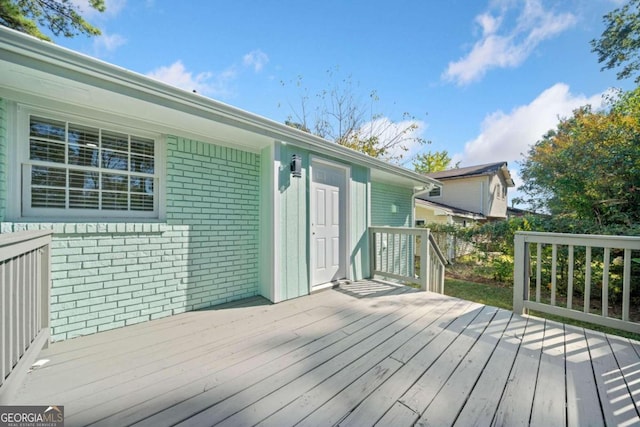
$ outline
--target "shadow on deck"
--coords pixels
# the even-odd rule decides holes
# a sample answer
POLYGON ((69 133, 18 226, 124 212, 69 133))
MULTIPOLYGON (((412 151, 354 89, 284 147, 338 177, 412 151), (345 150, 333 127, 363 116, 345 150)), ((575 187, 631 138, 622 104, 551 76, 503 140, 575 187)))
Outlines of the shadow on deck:
POLYGON ((516 425, 612 425, 640 423, 637 400, 640 396, 640 344, 626 339, 556 323, 441 295, 375 281, 362 281, 274 305, 256 298, 53 344, 39 356, 50 361, 31 373, 14 403, 65 405, 66 426, 87 425, 303 425, 516 425))

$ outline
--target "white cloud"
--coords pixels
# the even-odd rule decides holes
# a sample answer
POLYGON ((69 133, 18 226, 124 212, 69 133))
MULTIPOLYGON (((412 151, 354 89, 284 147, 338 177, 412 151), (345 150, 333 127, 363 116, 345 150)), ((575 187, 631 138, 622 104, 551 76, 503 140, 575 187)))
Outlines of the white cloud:
POLYGON ((403 161, 408 160, 415 156, 424 146, 417 141, 423 136, 427 126, 423 121, 415 120, 409 120, 394 122, 386 117, 381 117, 369 122, 363 124, 360 129, 360 133, 366 137, 370 135, 377 136, 381 144, 385 144, 399 138, 403 140, 402 145, 408 149, 404 151, 397 145, 392 148, 388 151, 388 156, 391 157, 402 155, 403 161))
POLYGON ((482 30, 480 40, 476 41, 470 52, 464 57, 454 62, 450 62, 442 77, 447 80, 455 82, 460 85, 468 84, 481 79, 487 71, 493 68, 501 68, 516 67, 523 63, 526 59, 540 43, 574 26, 577 20, 576 16, 570 13, 557 14, 552 11, 546 11, 539 0, 526 0, 512 28, 505 28, 506 18, 510 11, 509 6, 520 5, 520 2, 506 3, 498 3, 502 6, 495 16, 490 10, 475 17, 475 22, 482 30))
POLYGON ((600 93, 590 96, 572 94, 568 85, 562 83, 558 83, 544 91, 529 104, 520 106, 507 113, 498 110, 486 116, 481 125, 481 133, 474 139, 466 143, 463 153, 454 155, 454 163, 460 160, 463 166, 501 161, 507 161, 511 163, 522 159, 521 154, 526 154, 530 146, 540 140, 546 132, 556 127, 560 118, 569 117, 576 108, 590 103, 594 109, 602 107, 604 93, 600 93))
POLYGON ((269 61, 268 55, 260 50, 253 50, 243 56, 243 62, 244 66, 253 68, 255 72, 260 72, 263 68, 269 61))
POLYGON ((217 73, 207 71, 196 73, 187 70, 181 60, 177 60, 172 64, 168 66, 162 66, 147 73, 148 76, 177 87, 190 91, 194 90, 198 93, 209 96, 216 97, 229 97, 232 93, 231 84, 245 68, 251 68, 256 72, 260 72, 269 60, 267 54, 259 50, 255 50, 246 54, 242 58, 242 65, 238 65, 237 62, 228 67, 224 71, 217 73))
POLYGON ((228 94, 228 83, 236 77, 236 73, 234 69, 230 68, 220 73, 216 74, 208 71, 195 74, 187 70, 181 61, 179 60, 168 66, 162 66, 146 74, 152 78, 188 91, 195 91, 204 95, 219 96, 223 96, 228 94))
POLYGON ((93 44, 94 52, 97 56, 101 56, 112 52, 127 42, 126 38, 118 34, 107 34, 104 30, 100 36, 96 36, 93 40, 93 44))

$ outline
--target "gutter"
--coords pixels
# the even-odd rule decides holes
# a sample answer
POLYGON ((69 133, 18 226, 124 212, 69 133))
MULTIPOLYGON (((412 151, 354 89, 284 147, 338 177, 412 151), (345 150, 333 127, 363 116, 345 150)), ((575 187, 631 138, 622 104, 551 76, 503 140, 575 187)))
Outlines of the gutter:
MULTIPOLYGON (((368 156, 313 135, 298 130, 277 122, 203 96, 186 91, 126 69, 4 27, 0 27, 0 50, 15 55, 22 66, 47 65, 71 71, 139 93, 147 96, 138 98, 152 103, 151 97, 165 101, 160 105, 175 109, 172 105, 181 105, 185 112, 196 111, 210 115, 219 122, 246 129, 255 133, 292 143, 337 157, 349 159, 355 163, 404 177, 413 181, 429 185, 440 185, 437 180, 368 156)), ((60 74, 60 77, 69 78, 68 74, 60 74)), ((119 92, 124 95, 131 96, 131 94, 119 92)))

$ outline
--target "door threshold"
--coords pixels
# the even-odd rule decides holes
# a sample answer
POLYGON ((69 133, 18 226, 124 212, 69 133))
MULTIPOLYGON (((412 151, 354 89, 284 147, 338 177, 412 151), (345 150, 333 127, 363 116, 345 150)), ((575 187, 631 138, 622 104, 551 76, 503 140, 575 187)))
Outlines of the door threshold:
POLYGON ((341 285, 343 284, 347 284, 351 283, 351 281, 346 279, 340 279, 338 280, 337 280, 318 285, 312 287, 310 294, 311 293, 312 294, 321 291, 329 289, 333 289, 337 288, 341 285))

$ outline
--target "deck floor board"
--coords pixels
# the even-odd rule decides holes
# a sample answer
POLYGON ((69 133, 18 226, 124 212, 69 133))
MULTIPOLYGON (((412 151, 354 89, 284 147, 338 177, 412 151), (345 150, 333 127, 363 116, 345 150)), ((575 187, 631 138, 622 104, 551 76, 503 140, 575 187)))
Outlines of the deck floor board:
POLYGON ((330 425, 353 426, 382 425, 607 425, 640 423, 640 344, 634 341, 531 317, 518 316, 507 311, 383 282, 366 281, 349 284, 271 306, 258 297, 207 309, 50 345, 39 357, 51 361, 30 373, 13 403, 18 404, 65 405, 66 426, 278 425, 330 425))

